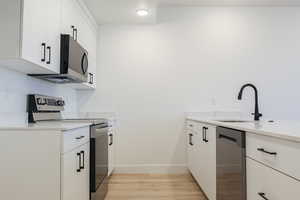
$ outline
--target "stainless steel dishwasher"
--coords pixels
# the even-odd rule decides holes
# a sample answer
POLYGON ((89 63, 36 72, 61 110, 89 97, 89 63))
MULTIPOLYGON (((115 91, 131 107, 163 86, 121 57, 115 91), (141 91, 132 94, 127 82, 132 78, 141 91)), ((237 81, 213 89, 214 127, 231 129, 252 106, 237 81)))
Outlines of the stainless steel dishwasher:
POLYGON ((246 161, 245 132, 222 127, 217 127, 216 153, 217 161, 216 160, 217 168, 217 200, 246 200, 246 161))

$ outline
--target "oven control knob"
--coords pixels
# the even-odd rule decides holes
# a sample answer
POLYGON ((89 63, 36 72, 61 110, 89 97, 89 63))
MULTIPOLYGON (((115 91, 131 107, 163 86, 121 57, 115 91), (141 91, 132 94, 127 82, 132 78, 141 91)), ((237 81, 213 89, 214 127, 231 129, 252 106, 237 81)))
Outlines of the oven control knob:
POLYGON ((46 105, 47 103, 46 99, 42 98, 37 98, 37 104, 40 105, 46 105))
POLYGON ((37 98, 37 103, 38 105, 42 105, 42 99, 41 98, 37 98))
POLYGON ((64 106, 65 104, 66 103, 62 100, 58 100, 57 102, 56 100, 56 105, 59 106, 64 106))

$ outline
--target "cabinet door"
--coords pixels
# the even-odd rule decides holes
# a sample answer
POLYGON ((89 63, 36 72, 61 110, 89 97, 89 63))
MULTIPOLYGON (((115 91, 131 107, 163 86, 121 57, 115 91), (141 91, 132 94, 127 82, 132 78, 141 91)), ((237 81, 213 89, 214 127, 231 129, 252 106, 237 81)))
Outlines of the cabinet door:
POLYGON ((193 132, 194 131, 188 130, 187 133, 187 142, 188 140, 187 147, 187 158, 188 168, 194 177, 195 179, 196 173, 196 167, 195 162, 196 164, 195 153, 195 141, 194 143, 195 136, 193 132))
POLYGON ((195 144, 194 159, 195 177, 196 180, 202 189, 203 189, 204 184, 205 184, 203 176, 204 178, 205 174, 205 164, 206 160, 205 155, 205 145, 203 141, 202 134, 198 129, 196 132, 195 130, 195 144))
POLYGON ((203 162, 203 176, 202 176, 204 184, 203 185, 203 189, 209 199, 210 200, 215 200, 216 198, 216 127, 212 126, 207 126, 205 125, 203 129, 206 133, 204 133, 206 142, 202 143, 204 144, 203 151, 203 160, 205 160, 205 162, 203 162))
POLYGON ((80 176, 80 155, 80 149, 76 149, 72 151, 67 153, 62 156, 62 199, 65 200, 80 200, 83 195, 83 194, 80 182, 79 184, 80 176))
POLYGON ((80 198, 82 200, 89 200, 90 184, 90 173, 89 156, 90 148, 89 143, 86 143, 86 144, 80 147, 80 153, 82 157, 80 158, 82 159, 81 170, 78 177, 79 178, 78 181, 80 185, 80 187, 79 185, 81 191, 80 194, 81 195, 80 198))
POLYGON ((109 135, 108 140, 109 138, 108 145, 108 175, 109 177, 112 173, 114 169, 114 154, 115 142, 114 144, 115 140, 115 135, 112 129, 109 133, 109 135))
POLYGON ((89 178, 89 143, 88 143, 67 153, 62 156, 62 199, 65 200, 89 200, 89 183, 90 185, 89 178))
POLYGON ((62 20, 61 26, 61 30, 63 34, 66 34, 73 35, 73 30, 72 25, 74 28, 78 26, 78 22, 76 21, 77 15, 76 17, 76 12, 78 9, 74 0, 62 0, 62 17, 61 22, 62 20))
POLYGON ((216 127, 204 124, 198 123, 196 125, 195 150, 195 154, 194 158, 196 163, 195 169, 196 167, 195 177, 199 185, 210 200, 216 200, 216 127))
POLYGON ((63 34, 68 34, 72 36, 73 34, 74 33, 75 38, 83 47, 82 42, 85 38, 85 37, 82 33, 83 29, 85 28, 81 25, 86 23, 84 20, 83 16, 83 12, 79 5, 77 1, 71 0, 62 0, 62 19, 61 30, 63 34), (73 32, 76 28, 77 32, 73 32))
POLYGON ((247 158, 247 199, 250 200, 265 200, 263 199, 278 200, 299 199, 300 193, 300 182, 292 178, 285 175, 251 159, 247 158))
POLYGON ((46 63, 46 51, 45 47, 47 42, 48 36, 48 17, 47 10, 48 8, 44 5, 49 1, 35 0, 23 0, 22 33, 22 44, 21 57, 26 60, 41 66, 45 68, 50 68, 46 63), (42 46, 43 43, 45 46, 42 46))
POLYGON ((61 24, 61 0, 53 0, 49 1, 45 1, 45 4, 47 4, 43 6, 48 8, 47 9, 43 11, 47 12, 47 29, 48 27, 47 34, 47 47, 49 47, 52 49, 47 49, 46 60, 46 64, 54 71, 58 73, 60 72, 60 44, 61 24), (51 55, 49 55, 49 51, 51 51, 51 55), (47 63, 47 61, 51 61, 47 63))
POLYGON ((88 71, 89 75, 89 77, 92 76, 92 79, 89 79, 88 83, 90 87, 95 88, 96 88, 96 76, 97 58, 97 36, 95 32, 92 29, 90 25, 86 24, 86 26, 87 26, 85 30, 86 32, 86 41, 85 41, 87 52, 88 50, 89 67, 88 71))

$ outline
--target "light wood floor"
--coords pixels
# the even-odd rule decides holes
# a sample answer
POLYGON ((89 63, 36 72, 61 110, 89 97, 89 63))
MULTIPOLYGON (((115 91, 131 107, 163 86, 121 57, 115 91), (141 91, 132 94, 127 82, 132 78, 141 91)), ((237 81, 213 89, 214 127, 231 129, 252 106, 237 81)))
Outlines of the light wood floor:
POLYGON ((180 175, 170 175, 136 174, 116 174, 111 177, 109 181, 109 188, 106 200, 206 200, 206 199, 198 186, 195 182, 193 178, 188 174, 180 175))

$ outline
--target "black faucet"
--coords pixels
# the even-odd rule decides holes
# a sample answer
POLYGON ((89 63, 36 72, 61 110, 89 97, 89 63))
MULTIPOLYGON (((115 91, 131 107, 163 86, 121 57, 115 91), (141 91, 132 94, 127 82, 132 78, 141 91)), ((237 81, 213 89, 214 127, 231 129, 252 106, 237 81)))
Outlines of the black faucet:
POLYGON ((259 118, 263 116, 261 115, 263 114, 259 113, 258 102, 258 95, 257 88, 252 84, 245 84, 245 86, 244 84, 240 90, 238 97, 238 100, 241 100, 242 98, 243 91, 246 87, 250 87, 254 89, 255 93, 255 113, 251 113, 254 115, 254 119, 255 121, 259 121, 259 118))

